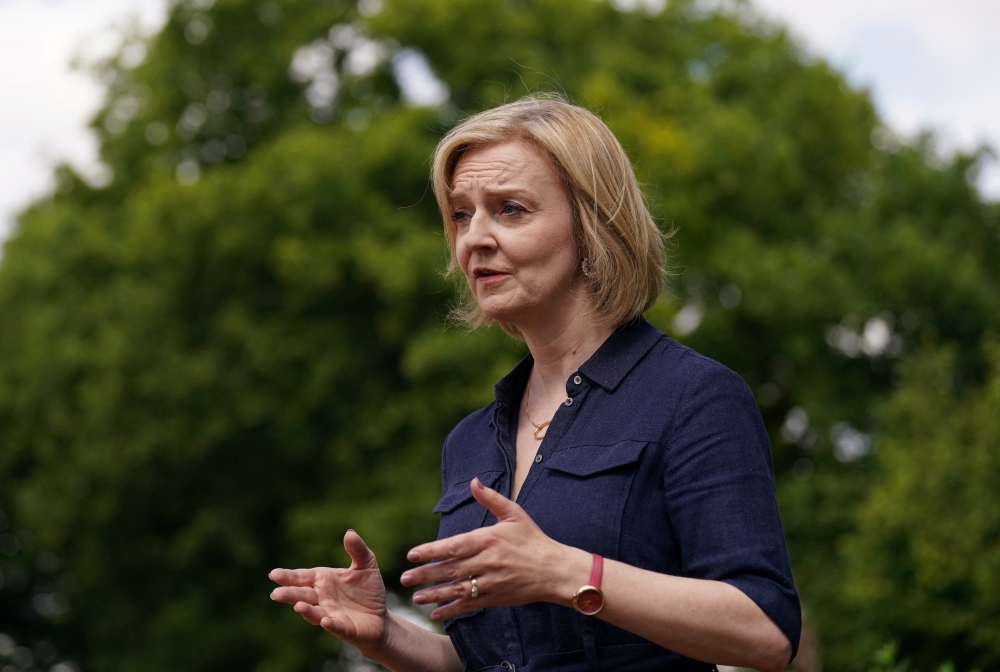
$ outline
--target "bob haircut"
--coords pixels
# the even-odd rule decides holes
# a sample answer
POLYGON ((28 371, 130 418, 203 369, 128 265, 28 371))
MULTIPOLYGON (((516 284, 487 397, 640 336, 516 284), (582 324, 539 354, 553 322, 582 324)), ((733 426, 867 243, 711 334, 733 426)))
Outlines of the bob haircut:
MULTIPOLYGON (((494 323, 478 306, 456 260, 456 225, 450 215, 449 197, 456 165, 466 151, 520 139, 547 153, 558 171, 572 210, 573 239, 582 262, 586 259, 585 279, 595 298, 594 307, 598 320, 614 329, 639 316, 655 302, 666 280, 664 242, 670 236, 662 234, 650 215, 626 153, 612 132, 596 115, 553 94, 535 94, 477 114, 457 125, 439 143, 434 154, 432 174, 434 192, 442 214, 450 254, 447 275, 461 275, 459 285, 460 299, 452 317, 474 328, 494 323)), ((520 334, 514 325, 500 324, 507 333, 518 338, 520 334)))

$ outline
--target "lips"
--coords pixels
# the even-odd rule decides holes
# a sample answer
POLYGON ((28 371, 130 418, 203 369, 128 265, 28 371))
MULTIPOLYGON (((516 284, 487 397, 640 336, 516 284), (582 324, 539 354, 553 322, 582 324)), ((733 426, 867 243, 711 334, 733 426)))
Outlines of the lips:
POLYGON ((484 284, 491 284, 499 281, 509 276, 510 274, 496 269, 481 267, 473 269, 473 274, 477 281, 484 284))
POLYGON ((508 275, 508 273, 493 269, 489 268, 473 268, 473 273, 476 278, 483 278, 492 277, 500 275, 508 275))

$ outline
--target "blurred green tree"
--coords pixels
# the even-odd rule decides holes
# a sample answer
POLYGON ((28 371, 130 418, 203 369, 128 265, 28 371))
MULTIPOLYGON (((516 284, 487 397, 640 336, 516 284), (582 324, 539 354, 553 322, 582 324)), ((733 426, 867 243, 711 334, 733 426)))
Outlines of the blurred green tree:
POLYGON ((994 669, 1000 662, 1000 597, 1000 449, 1000 343, 991 338, 986 345, 990 367, 989 378, 983 387, 956 395, 954 353, 950 348, 926 347, 907 363, 904 384, 879 412, 881 423, 875 478, 857 511, 858 529, 845 540, 846 591, 844 603, 858 615, 856 642, 858 646, 892 635, 922 670, 936 661, 950 659, 962 668, 994 669))
MULTIPOLYGON (((970 434, 975 417, 911 435, 913 425, 973 399, 983 418, 995 407, 984 334, 1000 332, 998 207, 979 198, 969 179, 984 154, 941 159, 930 136, 905 145, 880 125, 868 97, 741 2, 710 12, 694 1, 671 2, 662 12, 621 11, 606 2, 448 0, 326 1, 189 0, 172 5, 166 27, 149 39, 131 38, 120 56, 97 67, 109 97, 93 123, 112 179, 96 188, 62 167, 57 191, 25 211, 0 267, 0 501, 22 540, 0 570, 18 579, 1 588, 0 628, 23 641, 42 639, 94 670, 319 670, 336 643, 267 600, 269 568, 341 562, 340 536, 352 525, 372 544, 391 583, 405 565, 404 549, 434 534, 440 444, 457 419, 491 399, 491 385, 517 360, 523 348, 494 330, 469 335, 443 327, 452 292, 439 273, 445 263, 440 221, 426 182, 435 140, 459 117, 529 91, 557 89, 601 114, 629 149, 657 219, 680 230, 673 256, 679 280, 648 317, 676 337, 740 372, 756 392, 774 443, 780 495, 797 579, 829 669, 861 669, 876 645, 896 638, 900 655, 935 667, 945 654, 959 665, 996 660, 999 649, 985 628, 994 603, 969 593, 990 562, 965 563, 947 586, 925 547, 939 549, 949 513, 945 484, 931 488, 921 508, 903 505, 926 494, 894 483, 912 464, 947 462, 957 475, 983 468, 971 455, 995 451, 996 433, 970 434), (925 341, 946 349, 949 390, 917 400, 925 358, 905 355, 925 341), (448 99, 435 109, 415 109, 411 68, 427 63, 448 89, 448 99), (968 438, 969 459, 949 460, 948 441, 968 438), (924 542, 914 532, 927 519, 937 520, 924 542)), ((969 514, 963 549, 986 549, 991 527, 969 514)), ((984 487, 964 493, 970 509, 994 504, 984 487)))

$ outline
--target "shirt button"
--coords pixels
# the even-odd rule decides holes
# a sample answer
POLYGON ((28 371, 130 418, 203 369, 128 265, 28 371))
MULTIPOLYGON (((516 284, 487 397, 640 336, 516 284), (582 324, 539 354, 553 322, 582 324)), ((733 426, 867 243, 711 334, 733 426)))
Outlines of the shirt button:
POLYGON ((575 375, 573 379, 574 384, 579 385, 583 382, 581 376, 577 375, 575 375))
POLYGON ((540 463, 543 459, 542 455, 541 454, 537 454, 534 459, 535 463, 540 463))
POLYGON ((572 406, 573 402, 573 398, 569 397, 564 402, 566 406, 572 406))

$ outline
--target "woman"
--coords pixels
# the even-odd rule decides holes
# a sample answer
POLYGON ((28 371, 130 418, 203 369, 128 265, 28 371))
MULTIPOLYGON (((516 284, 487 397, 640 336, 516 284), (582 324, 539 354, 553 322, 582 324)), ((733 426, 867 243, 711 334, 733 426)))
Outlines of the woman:
POLYGON ((430 617, 444 621, 447 636, 427 632, 389 613, 375 558, 355 532, 349 530, 343 543, 353 561, 350 569, 273 570, 274 600, 294 605, 294 610, 392 670, 606 670, 711 670, 713 663, 781 671, 794 654, 800 631, 800 612, 778 515, 768 440, 750 390, 735 373, 664 336, 640 316, 658 296, 664 277, 663 240, 647 210, 626 155, 608 128, 593 114, 555 98, 531 97, 474 116, 448 133, 435 152, 433 179, 455 270, 460 269, 469 292, 464 317, 473 325, 496 323, 527 344, 530 354, 496 386, 496 401, 462 421, 444 443, 443 496, 434 511, 442 514, 438 540, 412 548, 407 559, 421 565, 402 574, 403 586, 433 583, 414 594, 415 604, 440 603, 430 617))

